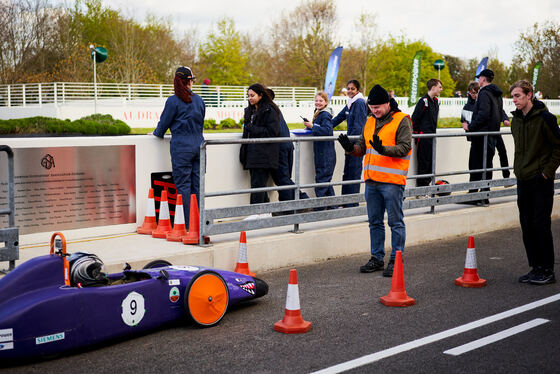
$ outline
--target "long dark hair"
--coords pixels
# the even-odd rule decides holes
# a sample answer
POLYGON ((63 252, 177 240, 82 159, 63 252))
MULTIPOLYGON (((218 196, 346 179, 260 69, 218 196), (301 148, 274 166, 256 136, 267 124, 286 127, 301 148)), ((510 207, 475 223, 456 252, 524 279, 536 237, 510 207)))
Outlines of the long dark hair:
MULTIPOLYGON (((257 95, 261 96, 258 107, 265 107, 267 104, 273 107, 279 117, 281 114, 279 107, 273 102, 273 97, 271 97, 271 92, 272 90, 259 83, 256 83, 249 86, 248 90, 254 91, 257 95)), ((248 105, 251 106, 251 104, 248 105)))
POLYGON ((180 76, 180 75, 175 75, 174 80, 174 93, 183 101, 188 104, 192 102, 192 91, 188 88, 188 84, 190 79, 185 79, 180 76))
POLYGON ((347 81, 347 87, 349 84, 353 84, 356 87, 359 92, 360 90, 360 85, 359 81, 358 81, 354 79, 347 81))

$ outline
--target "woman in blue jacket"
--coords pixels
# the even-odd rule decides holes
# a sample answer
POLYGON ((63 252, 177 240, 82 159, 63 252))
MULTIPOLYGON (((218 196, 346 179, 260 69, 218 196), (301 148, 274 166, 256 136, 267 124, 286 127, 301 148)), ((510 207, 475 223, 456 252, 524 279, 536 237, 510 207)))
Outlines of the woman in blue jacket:
POLYGON ((170 143, 170 149, 173 179, 178 193, 182 194, 185 221, 187 228, 189 223, 190 195, 195 194, 198 202, 199 194, 200 168, 200 146, 204 139, 202 134, 205 114, 205 105, 201 97, 193 92, 192 88, 195 78, 190 68, 181 66, 177 69, 174 79, 174 95, 168 98, 158 124, 153 134, 161 139, 169 128, 172 135, 170 143))
MULTIPOLYGON (((367 119, 367 107, 365 99, 363 95, 360 91, 360 83, 356 80, 350 80, 347 84, 347 92, 348 100, 346 105, 332 121, 334 128, 346 119, 347 125, 347 136, 357 135, 361 135, 367 119)), ((343 181, 350 180, 361 180, 362 164, 363 157, 355 157, 348 154, 345 157, 345 162, 343 174, 343 181)), ((360 189, 360 184, 342 185, 342 195, 359 193, 360 189)), ((344 206, 356 206, 359 204, 348 204, 344 206)))
MULTIPOLYGON (((313 146, 314 151, 315 177, 316 183, 330 182, 333 174, 336 162, 336 157, 334 143, 333 141, 314 141, 313 146)), ((328 105, 329 101, 327 93, 321 91, 316 94, 315 99, 315 110, 312 122, 308 121, 304 123, 307 128, 312 130, 312 136, 333 136, 332 112, 328 105)), ((317 197, 330 196, 334 196, 334 190, 332 186, 326 187, 315 187, 315 193, 317 197)))

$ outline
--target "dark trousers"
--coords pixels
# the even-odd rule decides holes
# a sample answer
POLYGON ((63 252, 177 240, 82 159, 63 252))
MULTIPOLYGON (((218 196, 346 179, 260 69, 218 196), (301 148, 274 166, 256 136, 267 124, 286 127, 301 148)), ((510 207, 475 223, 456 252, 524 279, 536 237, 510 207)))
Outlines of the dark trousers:
MULTIPOLYGON (((508 167, 509 165, 505 144, 501 135, 499 135, 495 137, 496 143, 496 149, 498 153, 499 157, 500 165, 502 167, 508 167)), ((509 178, 510 174, 510 170, 502 170, 502 174, 504 178, 509 178)))
MULTIPOLYGON (((363 157, 356 157, 349 155, 345 155, 345 161, 343 175, 343 181, 354 180, 361 180, 362 169, 363 157)), ((360 191, 360 182, 355 184, 343 185, 341 192, 342 195, 351 194, 358 194, 360 191)), ((358 206, 358 203, 353 203, 351 204, 345 204, 346 207, 358 206)))
MULTIPOLYGON (((293 163, 293 147, 282 147, 281 145, 279 155, 279 163, 278 168, 272 171, 271 174, 274 183, 278 186, 295 185, 291 178, 293 163)), ((279 201, 283 201, 294 200, 295 192, 295 188, 290 190, 282 190, 278 191, 278 197, 279 201)), ((300 199, 309 198, 309 196, 304 192, 300 192, 300 199)))
MULTIPOLYGON (((250 169, 251 188, 259 188, 266 187, 269 178, 276 169, 260 168, 257 169, 250 169)), ((257 204, 262 203, 269 202, 268 192, 255 192, 250 194, 250 204, 257 204)))
MULTIPOLYGON (((469 156, 469 170, 483 169, 484 136, 473 136, 472 138, 469 156)), ((494 166, 492 161, 495 153, 495 140, 488 136, 486 167, 491 168, 494 166)), ((492 180, 492 172, 487 170, 485 178, 483 178, 483 172, 471 173, 470 176, 469 181, 492 180)), ((478 192, 478 189, 473 189, 468 192, 478 192)), ((485 188, 480 191, 489 190, 485 188)))
MULTIPOLYGON (((432 156, 433 138, 417 138, 416 141, 417 174, 419 175, 422 174, 432 174, 432 156)), ((425 178, 420 178, 416 179, 416 186, 428 186, 432 180, 429 176, 425 178)))
POLYGON ((523 239, 528 261, 530 267, 541 267, 552 270, 554 266, 554 250, 552 233, 551 228, 551 214, 553 206, 554 184, 554 180, 550 179, 545 179, 540 175, 530 180, 517 182, 518 206, 523 239))
POLYGON ((195 150, 178 151, 174 150, 171 154, 173 180, 178 193, 182 195, 183 203, 183 208, 186 228, 189 228, 190 212, 190 198, 191 194, 195 194, 198 202, 199 196, 200 174, 200 157, 199 152, 196 148, 195 150))

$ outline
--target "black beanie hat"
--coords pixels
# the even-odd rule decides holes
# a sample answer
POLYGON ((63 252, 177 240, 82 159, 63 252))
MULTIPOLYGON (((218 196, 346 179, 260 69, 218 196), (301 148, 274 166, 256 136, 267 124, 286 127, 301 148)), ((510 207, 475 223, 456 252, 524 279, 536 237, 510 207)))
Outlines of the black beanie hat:
POLYGON ((370 90, 368 97, 368 101, 367 101, 369 105, 378 105, 387 103, 391 100, 387 92, 384 88, 377 84, 370 90))

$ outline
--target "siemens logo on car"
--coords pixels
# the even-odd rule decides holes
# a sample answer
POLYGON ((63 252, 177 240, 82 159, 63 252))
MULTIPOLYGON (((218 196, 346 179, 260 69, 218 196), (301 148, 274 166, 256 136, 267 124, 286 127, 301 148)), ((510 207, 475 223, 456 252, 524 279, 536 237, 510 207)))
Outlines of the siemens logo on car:
POLYGON ((66 333, 63 332, 50 335, 39 337, 36 338, 36 345, 53 342, 65 339, 65 334, 66 333))

